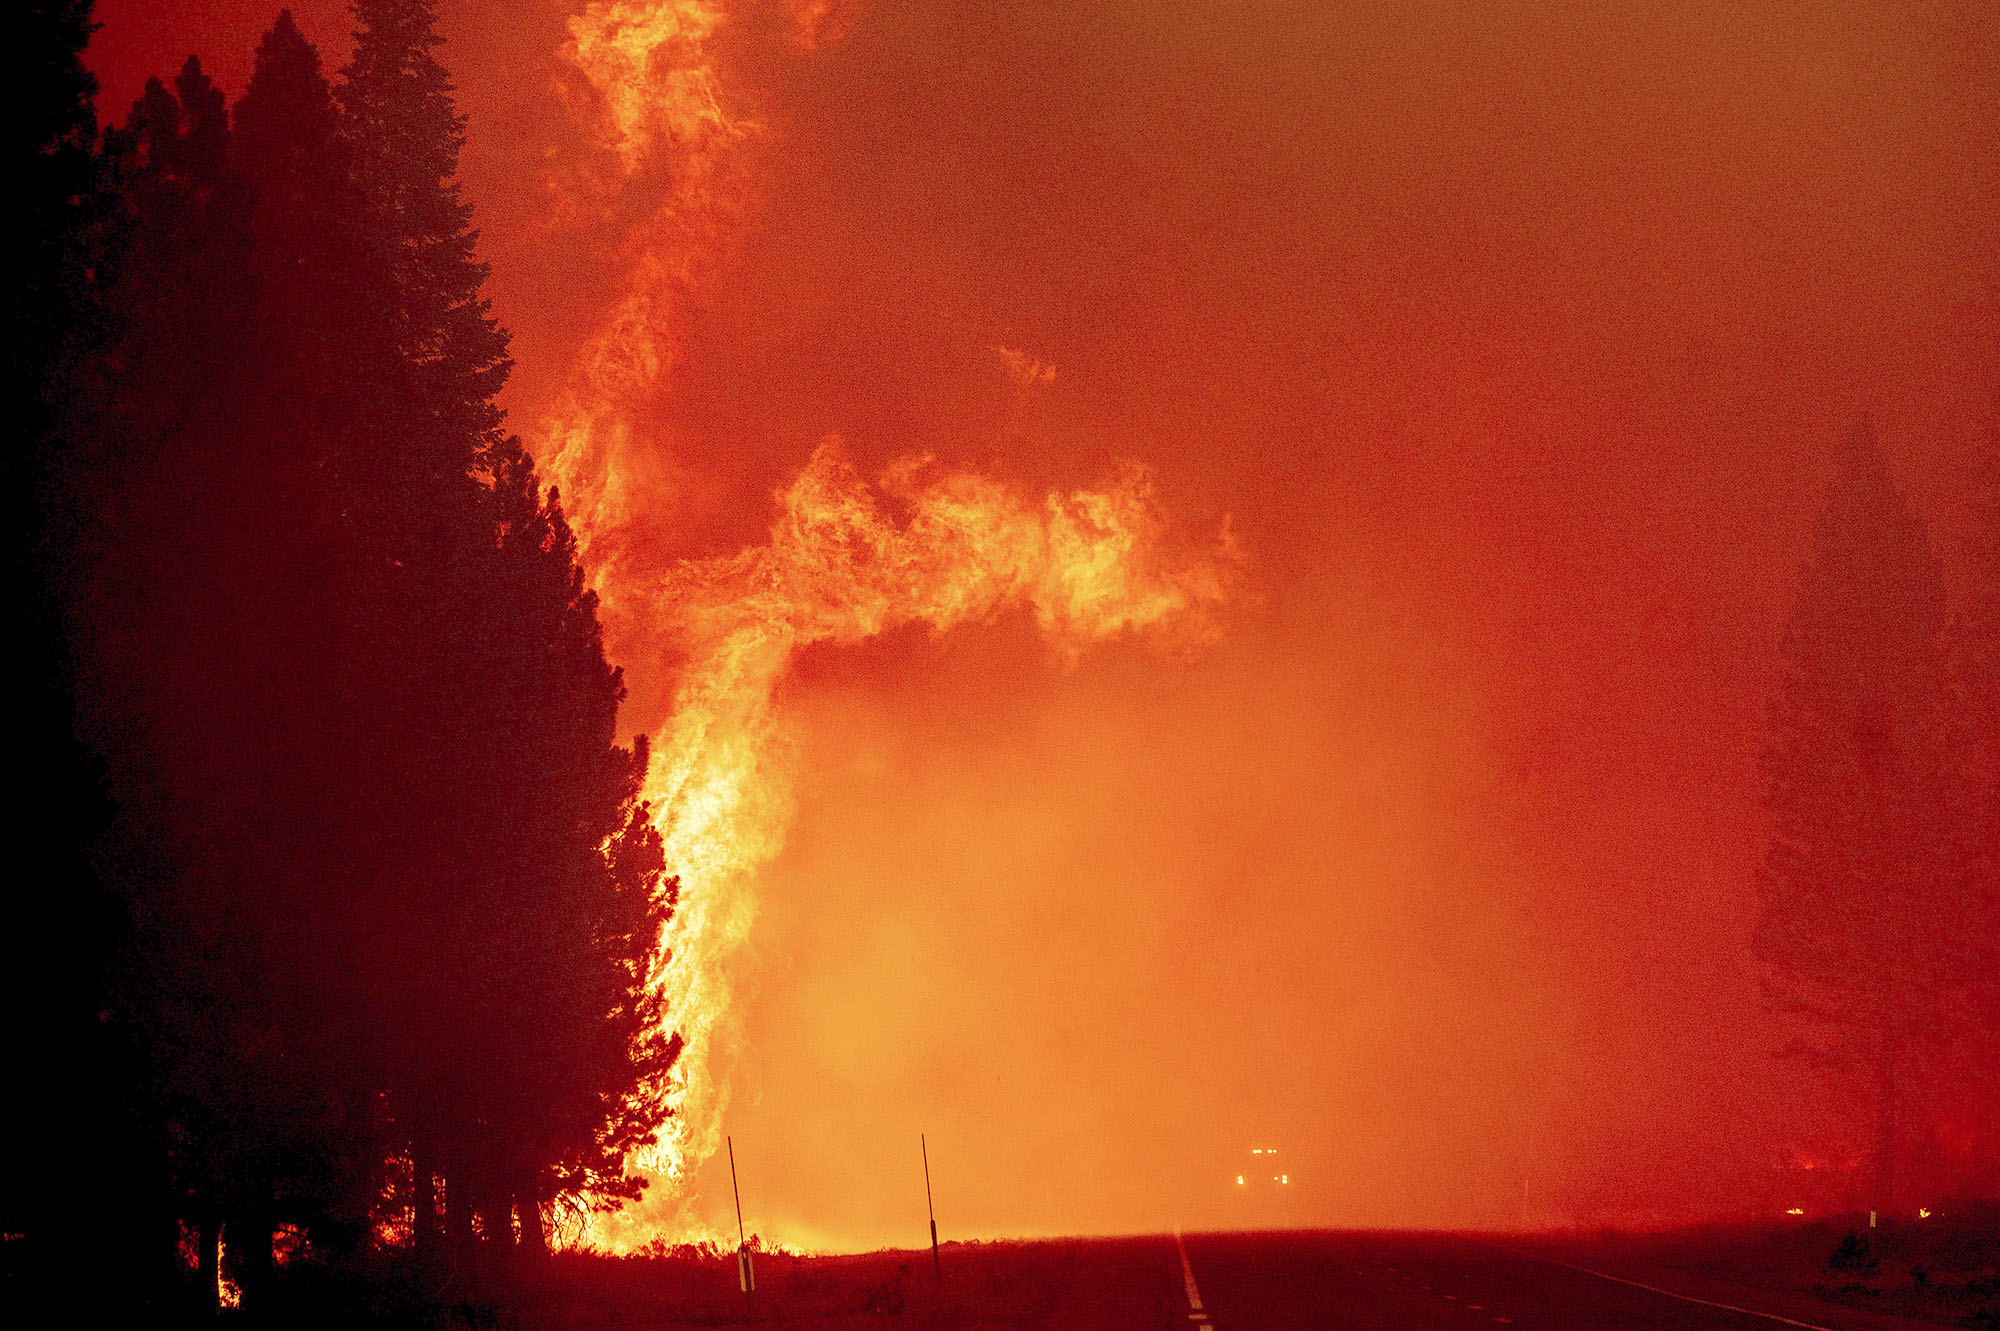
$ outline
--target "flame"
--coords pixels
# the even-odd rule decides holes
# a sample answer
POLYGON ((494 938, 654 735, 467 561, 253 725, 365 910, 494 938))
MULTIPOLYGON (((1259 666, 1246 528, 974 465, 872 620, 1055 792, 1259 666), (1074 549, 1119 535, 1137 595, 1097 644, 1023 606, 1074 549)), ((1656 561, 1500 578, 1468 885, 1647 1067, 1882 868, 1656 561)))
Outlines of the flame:
MULTIPOLYGON (((781 497, 769 541, 728 558, 685 562, 651 591, 659 630, 678 639, 688 666, 646 785, 670 863, 682 877, 681 909, 664 934, 654 980, 687 1044, 669 1100, 676 1114, 647 1165, 657 1178, 676 1179, 718 1147, 728 1088, 712 1066, 718 1025, 727 1019, 730 967, 755 918, 755 872, 781 850, 791 811, 791 743, 774 696, 797 650, 819 642, 851 643, 918 622, 938 632, 1026 607, 1061 660, 1072 661, 1087 645, 1133 634, 1185 651, 1216 635, 1215 612, 1229 596, 1238 563, 1226 524, 1216 548, 1192 550, 1177 546, 1146 469, 1129 463, 1101 487, 1036 498, 974 472, 941 470, 925 458, 891 464, 873 486, 863 481, 836 441, 828 441, 781 497)), ((609 1247, 629 1247, 662 1221, 657 1204, 599 1223, 592 1237, 609 1247)))
POLYGON ((662 393, 682 355, 686 309, 726 271, 752 205, 749 151, 765 130, 725 88, 711 48, 727 14, 717 0, 595 0, 569 21, 563 56, 590 92, 580 109, 587 137, 609 160, 609 170, 556 185, 561 215, 582 212, 575 195, 609 195, 600 210, 611 215, 639 205, 643 216, 625 232, 623 293, 582 348, 566 385, 543 424, 537 455, 546 474, 558 484, 608 618, 619 614, 624 587, 634 579, 620 558, 647 515, 634 496, 669 497, 690 483, 667 452, 636 436, 632 425, 662 393))
POLYGON ((1011 379, 1024 388, 1053 382, 1057 372, 1054 365, 1040 360, 1025 352, 997 344, 993 349, 1001 361, 1011 379))
POLYGON ((227 1242, 217 1239, 217 1282, 216 1295, 218 1306, 229 1309, 240 1308, 242 1303, 242 1289, 238 1282, 226 1274, 229 1262, 227 1242))
POLYGON ((563 52, 566 61, 583 73, 600 98, 610 137, 627 174, 638 172, 663 141, 698 143, 716 132, 726 137, 737 131, 721 108, 715 74, 706 57, 706 48, 723 18, 721 7, 710 0, 598 0, 567 23, 570 39, 563 52))
MULTIPOLYGON (((714 43, 729 14, 720 0, 594 0, 570 20, 564 56, 589 89, 581 107, 606 171, 574 188, 651 201, 624 240, 624 291, 583 348, 542 430, 536 453, 561 491, 616 654, 654 657, 669 642, 685 662, 670 719, 656 741, 645 790, 681 888, 677 912, 660 941, 652 980, 686 1045, 667 1097, 673 1113, 661 1141, 633 1162, 656 1181, 643 1206, 591 1217, 581 1241, 626 1252, 673 1234, 714 1239, 668 1193, 719 1146, 728 1088, 715 1059, 729 1020, 732 967, 755 919, 755 874, 781 849, 791 815, 792 741, 775 697, 797 651, 816 642, 850 643, 918 622, 938 632, 1019 609, 1032 613, 1059 661, 1072 662, 1087 645, 1133 634, 1185 649, 1210 639, 1239 565, 1226 524, 1216 545, 1196 550, 1176 542, 1147 470, 1127 463, 1099 487, 1037 497, 973 472, 944 470, 925 457, 895 462, 870 484, 850 465, 837 441, 824 442, 781 496, 768 542, 734 555, 654 571, 632 556, 696 482, 664 441, 637 428, 669 388, 684 348, 685 311, 727 273, 755 207, 753 148, 769 133, 719 71, 714 43)), ((786 0, 790 44, 807 53, 841 40, 856 19, 853 0, 786 0)), ((1055 368, 1021 352, 995 347, 1006 370, 1023 387, 1052 380, 1055 368)))
MULTIPOLYGON (((728 16, 724 0, 592 0, 570 18, 563 55, 588 94, 574 103, 592 159, 568 180, 553 181, 556 220, 625 215, 636 204, 640 219, 624 232, 622 293, 584 345, 544 425, 535 451, 544 471, 559 487, 613 647, 656 631, 650 573, 629 559, 652 507, 670 502, 693 483, 670 450, 634 429, 667 387, 684 349, 685 310, 726 272, 751 209, 749 151, 765 132, 720 74, 713 47, 728 16)), ((672 936, 661 941, 653 980, 668 997, 667 1013, 689 1043, 668 1099, 676 1117, 667 1137, 633 1164, 670 1185, 713 1148, 715 1108, 704 1110, 706 1044, 727 1006, 726 976, 701 956, 714 939, 740 939, 750 926, 751 908, 731 876, 775 851, 756 847, 757 827, 783 824, 777 795, 763 794, 754 763, 735 774, 741 790, 688 788, 701 736, 677 717, 671 740, 657 747, 646 794, 672 831, 667 847, 683 885, 672 936), (731 833, 717 837, 725 810, 739 822, 731 833)), ((578 1237, 582 1244, 630 1250, 658 1237, 662 1218, 626 1215, 592 1215, 578 1237)), ((795 0, 794 41, 823 32, 808 0, 795 0)), ((680 1239, 712 1238, 683 1215, 675 1228, 680 1239)), ((717 694, 720 680, 682 688, 683 694, 717 694)))

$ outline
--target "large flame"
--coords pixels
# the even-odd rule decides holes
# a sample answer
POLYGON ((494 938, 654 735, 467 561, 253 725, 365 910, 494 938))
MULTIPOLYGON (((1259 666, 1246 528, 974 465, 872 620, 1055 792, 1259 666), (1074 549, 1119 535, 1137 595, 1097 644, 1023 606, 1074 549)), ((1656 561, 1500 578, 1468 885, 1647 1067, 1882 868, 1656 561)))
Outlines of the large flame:
POLYGON ((587 139, 597 150, 570 179, 556 183, 559 211, 571 215, 621 215, 633 199, 646 199, 642 218, 626 230, 623 293, 579 352, 568 383, 543 427, 538 455, 547 474, 559 484, 608 617, 617 618, 632 575, 621 558, 649 517, 638 499, 654 504, 680 489, 681 472, 669 451, 636 436, 634 424, 664 391, 681 356, 687 304, 712 287, 731 259, 750 206, 748 150, 764 131, 726 96, 710 50, 725 13, 718 0, 595 0, 570 20, 564 59, 580 73, 589 94, 581 108, 587 139))
MULTIPOLYGON (((1038 498, 985 477, 912 459, 891 466, 871 485, 854 470, 835 441, 822 444, 782 496, 769 541, 730 558, 687 562, 661 575, 628 558, 687 479, 671 448, 638 428, 669 385, 683 345, 684 308, 725 273, 752 210, 749 150, 766 132, 717 74, 712 41, 727 16, 719 0, 595 0, 572 19, 565 55, 587 81, 593 141, 613 175, 586 188, 617 191, 619 180, 651 182, 659 200, 626 237, 624 294, 583 349, 537 449, 550 476, 561 485, 618 657, 656 660, 669 643, 685 661, 672 715, 657 743, 646 789, 681 888, 678 911, 662 940, 653 978, 686 1045, 669 1097, 674 1113, 662 1142, 639 1163, 656 1182, 645 1206, 591 1223, 588 1241, 627 1250, 672 1229, 674 1238, 706 1237, 672 1193, 719 1144, 728 1087, 715 1056, 730 1011, 731 965, 754 920, 756 872, 780 850, 791 815, 791 746, 775 694, 798 649, 818 642, 849 643, 917 622, 939 631, 1024 608, 1033 614, 1058 657, 1070 661, 1087 645, 1130 633, 1185 647, 1209 638, 1236 564, 1225 527, 1218 545, 1201 551, 1175 544, 1146 469, 1129 463, 1100 487, 1038 498)), ((839 40, 855 17, 846 0, 788 0, 789 42, 805 53, 839 40)), ((1001 351, 1006 369, 1025 384, 1048 382, 1054 370, 1018 352, 1001 351)))
MULTIPOLYGON (((756 871, 781 849, 791 812, 791 746, 773 697, 797 650, 818 642, 850 643, 917 622, 939 631, 1022 607, 1031 610, 1057 654, 1069 659, 1088 644, 1134 633, 1183 649, 1210 639, 1235 566, 1226 530, 1218 550, 1189 551, 1175 546, 1146 470, 1129 464, 1106 486, 1036 499, 980 475, 939 470, 922 458, 895 464, 872 487, 864 482, 834 443, 826 443, 783 495, 769 542, 728 558, 684 563, 652 591, 660 631, 678 638, 687 662, 673 715, 647 782, 670 863, 682 876, 681 910, 667 931, 656 979, 688 1047, 672 1097, 676 1114, 650 1167, 668 1183, 717 1149, 727 1087, 713 1066, 716 1026, 728 1016, 729 965, 754 921, 756 871)), ((606 1241, 629 1240, 660 1220, 658 1204, 599 1231, 606 1241)))

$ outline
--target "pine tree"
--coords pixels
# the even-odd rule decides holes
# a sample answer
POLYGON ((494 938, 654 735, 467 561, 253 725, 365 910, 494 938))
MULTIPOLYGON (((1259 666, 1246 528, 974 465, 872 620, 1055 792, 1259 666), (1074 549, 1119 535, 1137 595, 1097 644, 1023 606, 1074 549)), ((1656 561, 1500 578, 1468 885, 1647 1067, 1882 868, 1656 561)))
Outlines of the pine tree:
POLYGON ((508 437, 497 451, 491 495, 500 527, 491 622, 498 626, 490 710, 495 729, 489 844, 513 889, 515 926, 495 940, 490 1011, 500 1017, 490 1037, 505 1049, 514 1078, 492 1119, 507 1124, 499 1189, 520 1214, 525 1240, 538 1245, 542 1205, 586 1192, 604 1200, 635 1197, 639 1184, 625 1173, 625 1158, 663 1122, 665 1077, 678 1050, 662 1032, 659 1006, 647 983, 656 945, 678 889, 664 878, 661 842, 638 798, 648 758, 643 738, 628 752, 613 742, 623 681, 604 659, 594 593, 586 588, 574 540, 554 492, 544 493, 519 442, 508 437))
POLYGON ((1921 523, 1891 482, 1866 421, 1848 436, 1833 493, 1819 517, 1782 650, 1783 672, 1770 709, 1770 741, 1763 758, 1771 833, 1757 879, 1762 907, 1754 941, 1771 1007, 1798 1020, 1819 1057, 1867 1070, 1877 1107, 1873 1204, 1886 1211, 1896 1200, 1901 1111, 1913 1062, 1941 1030, 1963 981, 1957 941, 1964 923, 1954 884, 1946 807, 1949 791, 1942 727, 1944 590, 1921 523))
POLYGON ((339 737, 373 716, 345 684, 353 543, 340 539, 340 500, 327 482, 340 432, 325 427, 329 403, 366 393, 353 354, 334 355, 348 286, 329 233, 314 176, 339 175, 286 148, 286 134, 312 135, 311 119, 288 123, 318 74, 280 40, 253 80, 250 152, 233 140, 224 99, 191 58, 170 90, 153 80, 111 145, 124 221, 105 303, 112 339, 101 358, 90 432, 103 446, 77 479, 92 518, 79 545, 93 554, 71 597, 76 637, 87 660, 92 728, 105 746, 128 811, 112 830, 108 858, 145 926, 136 941, 135 1009, 152 1047, 161 1102, 175 1125, 172 1165, 183 1217, 198 1226, 210 1265, 224 1231, 250 1302, 269 1289, 269 1235, 280 1220, 302 1224, 330 1248, 364 1229, 370 1178, 381 1162, 369 1121, 371 1096, 346 957, 360 928, 340 847, 368 833, 344 791, 353 779, 339 737))
POLYGON ((1967 989, 1975 1005, 1967 1058, 1981 1087, 1975 1096, 1984 1120, 1981 1147, 1989 1187, 2000 1180, 2000 1119, 2000 432, 1991 432, 1974 487, 1973 555, 1968 597, 1950 627, 1956 723, 1951 734, 1957 754, 1956 868, 1973 911, 1966 937, 1966 968, 1972 979, 1967 989))
POLYGON ((396 383, 379 397, 393 416, 372 457, 354 463, 357 484, 376 483, 376 499, 355 504, 378 556, 379 586, 362 599, 382 606, 381 671, 409 686, 390 706, 404 747, 385 763, 403 821, 396 867, 406 972, 383 978, 407 1018, 389 1061, 413 1166, 419 1241, 432 1232, 431 1176, 444 1177, 446 1227, 465 1245, 476 1213, 489 1237, 511 1233, 514 1209, 531 1239, 539 1228, 539 1206, 565 1188, 627 1189, 622 1148, 658 1127, 667 1047, 644 980, 665 910, 656 836, 634 810, 645 757, 614 744, 621 680, 604 659, 593 597, 585 588, 567 525, 493 401, 509 370, 505 339, 480 291, 487 273, 455 177, 464 132, 441 64, 430 0, 356 0, 356 50, 338 93, 345 148, 387 279, 396 383))
POLYGON ((490 1070, 481 1063, 478 987, 481 929, 479 806, 484 750, 479 725, 481 606, 492 532, 481 490, 479 464, 501 424, 491 400, 506 376, 505 342, 479 294, 487 271, 475 260, 469 208, 459 198, 455 172, 464 127, 451 102, 449 79, 432 54, 438 43, 431 6, 414 0, 356 0, 355 54, 336 90, 341 148, 359 200, 369 260, 381 277, 379 342, 390 363, 338 464, 362 556, 352 593, 360 618, 357 648, 381 686, 369 713, 381 719, 372 750, 355 754, 355 771, 380 797, 361 817, 375 832, 364 891, 378 900, 378 946, 365 961, 402 1147, 412 1162, 416 1239, 426 1253, 437 1237, 435 1178, 457 1176, 443 1197, 460 1241, 470 1236, 470 1174, 478 1149, 476 1089, 490 1070))
POLYGON ((353 421, 359 403, 380 386, 391 349, 386 307, 389 279, 386 260, 370 251, 369 232, 337 110, 316 49, 301 34, 287 9, 260 40, 251 81, 234 109, 232 160, 256 192, 256 229, 262 304, 286 344, 270 353, 290 358, 288 388, 311 394, 313 399, 291 404, 301 413, 297 423, 321 431, 336 431, 353 421))
POLYGON ((500 436, 502 416, 494 401, 511 368, 505 337, 480 291, 490 269, 477 259, 471 207, 461 199, 456 174, 465 123, 453 105, 451 80, 433 53, 440 44, 432 0, 354 0, 356 51, 339 90, 354 174, 391 256, 398 350, 416 372, 407 446, 420 474, 434 483, 472 474, 500 436))
POLYGON ((135 941, 134 1010, 152 1050, 157 1091, 175 1129, 171 1165, 185 1216, 196 1221, 210 1254, 225 1224, 251 1298, 265 1294, 278 1162, 311 1155, 315 1059, 302 1056, 301 998, 277 960, 287 867, 277 784, 286 744, 267 709, 269 573, 284 557, 266 538, 256 486, 265 474, 241 406, 255 397, 253 330, 257 300, 249 184, 232 168, 226 102, 193 57, 168 88, 152 80, 114 144, 126 243, 106 301, 113 340, 104 359, 94 433, 106 443, 89 472, 102 494, 82 543, 93 555, 73 613, 89 666, 89 714, 127 808, 109 835, 118 884, 144 925, 135 941))
POLYGON ((131 1006, 153 1047, 180 1216, 200 1229, 208 1276, 223 1236, 253 1304, 266 1292, 272 1226, 303 1223, 322 1249, 358 1238, 390 1156, 410 1159, 419 1245, 435 1236, 437 1181, 456 1236, 521 1234, 539 1247, 543 1206, 561 1194, 635 1195, 623 1160, 660 1125, 672 1043, 646 981, 673 892, 639 795, 646 749, 615 742, 621 678, 609 664, 567 522, 492 401, 508 367, 454 175, 462 128, 435 58, 429 4, 362 0, 357 55, 337 96, 288 14, 267 33, 235 120, 194 59, 170 86, 153 80, 106 148, 120 201, 117 262, 103 266, 108 339, 84 399, 99 452, 75 472, 86 566, 69 587, 75 636, 88 656, 91 720, 131 801, 106 854, 141 920, 131 1006))
POLYGON ((10 14, 7 113, 0 117, 0 147, 16 224, 0 263, 0 307, 5 313, 4 350, 0 350, 0 601, 8 629, 0 641, 0 673, 11 701, 0 734, 11 779, 0 830, 9 849, 10 875, 0 904, 0 1047, 10 1091, 0 1102, 0 1132, 13 1146, 0 1166, 0 1225, 7 1233, 0 1279, 11 1308, 29 1319, 60 1300, 70 1321, 90 1313, 129 1318, 161 1293, 166 1277, 164 1158, 137 1048, 116 999, 130 919, 85 857, 112 814, 99 758, 75 734, 74 662, 63 635, 57 592, 68 581, 64 541, 72 518, 60 482, 84 444, 75 422, 78 365, 94 351, 100 322, 94 270, 102 258, 107 197, 95 145, 94 81, 80 59, 93 27, 89 0, 27 0, 10 14), (107 1262, 127 1272, 115 1289, 86 1275, 107 1262))

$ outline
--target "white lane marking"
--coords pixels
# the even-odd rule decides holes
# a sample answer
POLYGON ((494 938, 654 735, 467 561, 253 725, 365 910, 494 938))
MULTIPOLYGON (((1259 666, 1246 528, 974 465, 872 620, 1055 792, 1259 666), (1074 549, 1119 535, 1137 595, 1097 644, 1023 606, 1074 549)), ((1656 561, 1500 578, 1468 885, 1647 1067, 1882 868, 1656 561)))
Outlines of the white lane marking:
POLYGON ((1739 1313, 1810 1331, 1837 1331, 1837 1329, 1793 1319, 1776 1314, 1687 1295, 1546 1256, 1494 1244, 1493 1246, 1518 1255, 1556 1265, 1686 1302, 1739 1313))
MULTIPOLYGON (((1186 1293, 1191 1311, 1190 1318, 1203 1313, 1203 1306, 1185 1248, 1180 1229, 1176 1226, 1174 1234, 1178 1253, 1183 1270, 1186 1293)), ((1203 1314, 1202 1320, 1207 1320, 1203 1314)))

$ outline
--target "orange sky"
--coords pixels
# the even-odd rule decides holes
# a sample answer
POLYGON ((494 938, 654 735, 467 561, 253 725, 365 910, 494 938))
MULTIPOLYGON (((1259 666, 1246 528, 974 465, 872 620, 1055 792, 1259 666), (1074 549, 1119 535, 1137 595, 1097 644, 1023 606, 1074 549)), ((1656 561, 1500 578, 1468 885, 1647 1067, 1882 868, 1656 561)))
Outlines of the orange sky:
MULTIPOLYGON (((1966 468, 1994 426, 2000 375, 2000 20, 1986 4, 1080 3, 858 0, 843 36, 804 51, 778 3, 741 3, 715 39, 734 114, 762 125, 732 255, 682 309, 684 353, 641 433, 673 465, 641 479, 654 565, 761 541, 777 488, 833 433, 863 467, 922 451, 1036 488, 1090 484, 1124 457, 1151 464, 1166 503, 1199 535, 1229 514, 1248 572, 1219 642, 1185 661, 1115 644, 1063 668, 1024 619, 807 650, 780 696, 799 739, 798 809, 784 853, 768 867, 730 1050, 733 1134, 751 1227, 786 1240, 845 1246, 924 1239, 916 1133, 926 1131, 946 1236, 1266 1222, 1479 1224, 1716 1210, 1759 1198, 1781 1148, 1838 1149, 1841 1114, 1772 1061, 1750 960, 1757 725, 1780 623, 1842 429, 1864 409, 1950 562, 1966 523, 1966 468), (1249 1146, 1279 1146, 1297 1184, 1283 1209, 1232 1195, 1249 1146), (1000 347, 1056 367, 1046 382, 1009 377, 1000 347)), ((582 170, 563 22, 584 0, 439 0, 470 138, 463 169, 519 364, 507 405, 531 441, 625 277, 620 248, 648 203, 629 188, 587 224, 559 211, 582 170)), ((192 48, 234 94, 273 7, 247 0, 100 0, 95 60, 114 108, 192 48)), ((637 729, 663 724, 674 676, 642 625, 613 623, 637 729)), ((298 23, 337 66, 349 24, 332 0, 298 0, 298 23)), ((727 1212, 726 1176, 701 1172, 706 1214, 727 1212)))

